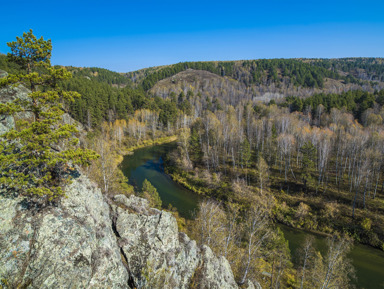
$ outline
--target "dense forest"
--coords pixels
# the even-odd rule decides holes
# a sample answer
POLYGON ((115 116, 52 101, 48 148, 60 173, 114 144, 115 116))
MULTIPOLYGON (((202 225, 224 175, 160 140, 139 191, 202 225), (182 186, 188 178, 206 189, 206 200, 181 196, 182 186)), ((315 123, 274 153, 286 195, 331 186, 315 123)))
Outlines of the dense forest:
MULTIPOLYGON (((240 285, 247 278, 253 278, 269 288, 321 288, 323 284, 346 289, 353 274, 346 256, 352 244, 352 239, 384 250, 384 157, 384 113, 383 66, 382 59, 366 58, 349 58, 345 59, 283 59, 222 62, 190 62, 138 71, 124 75, 103 69, 67 67, 74 77, 59 84, 62 89, 79 92, 83 97, 66 106, 69 113, 88 129, 88 145, 98 151, 102 157, 90 170, 107 195, 121 190, 118 184, 126 182, 117 172, 112 150, 118 151, 151 140, 174 135, 178 135, 178 148, 166 161, 167 170, 174 180, 205 197, 195 220, 181 221, 179 225, 202 244, 209 244, 216 254, 224 256, 229 260, 240 285), (293 265, 283 234, 272 225, 278 222, 294 227, 330 234, 328 254, 323 256, 314 250, 311 239, 303 247, 303 258, 301 265, 293 265), (274 87, 278 93, 287 88, 280 98, 258 98, 266 87, 274 87), (165 90, 161 95, 159 85, 166 87, 177 82, 176 76, 183 77, 180 89, 165 90), (330 89, 329 82, 340 85, 341 89, 330 89), (335 271, 329 276, 329 266, 336 264, 335 271)), ((0 69, 14 73, 22 73, 19 67, 0 54, 0 69)), ((148 190, 140 194, 150 199, 154 189, 147 184, 148 190)))

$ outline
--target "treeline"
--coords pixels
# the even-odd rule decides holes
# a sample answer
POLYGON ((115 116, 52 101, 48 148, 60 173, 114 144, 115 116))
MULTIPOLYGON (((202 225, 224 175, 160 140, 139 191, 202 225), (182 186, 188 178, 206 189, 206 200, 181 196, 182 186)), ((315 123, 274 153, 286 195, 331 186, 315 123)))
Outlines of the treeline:
MULTIPOLYGON (((87 68, 89 67, 75 67, 69 66, 65 68, 71 72, 74 78, 85 78, 91 80, 91 79, 95 82, 108 84, 123 87, 132 83, 132 81, 122 74, 105 69, 101 68, 93 67, 87 68)), ((0 69, 8 72, 14 74, 21 73, 25 73, 21 67, 21 66, 14 62, 9 60, 5 54, 0 54, 0 69)))
POLYGON ((82 77, 78 77, 65 82, 61 83, 62 88, 66 90, 79 92, 82 96, 69 106, 69 112, 74 118, 90 128, 100 125, 104 120, 108 120, 112 121, 117 118, 127 118, 129 114, 134 112, 134 108, 132 102, 136 92, 128 88, 120 89, 115 88, 108 84, 103 82, 99 82, 93 79, 89 79, 82 77))
POLYGON ((278 83, 282 82, 286 79, 295 86, 309 87, 311 88, 315 87, 322 88, 324 84, 324 78, 338 79, 343 78, 336 72, 331 71, 324 68, 314 66, 309 63, 294 59, 272 59, 268 60, 265 59, 261 60, 243 61, 242 66, 246 68, 250 75, 239 69, 238 73, 232 77, 244 82, 246 85, 255 84, 259 85, 265 83, 266 81, 272 83, 278 83))
MULTIPOLYGON (((140 87, 132 88, 129 84, 130 80, 120 74, 103 69, 93 68, 82 68, 69 68, 74 77, 59 84, 62 89, 70 91, 75 91, 81 94, 81 98, 77 98, 73 103, 69 103, 66 108, 73 118, 85 125, 88 128, 99 128, 104 121, 112 123, 116 120, 122 119, 127 121, 133 118, 136 111, 146 109, 158 114, 158 130, 164 128, 168 131, 173 128, 176 124, 180 109, 191 114, 191 105, 189 101, 190 95, 173 95, 167 99, 163 99, 159 97, 153 97, 144 92, 140 87), (112 84, 127 84, 122 88, 118 88, 112 84)), ((8 60, 5 55, 0 55, 0 68, 8 72, 19 73, 26 73, 18 65, 8 60)))
POLYGON ((75 77, 67 81, 59 84, 66 90, 79 92, 82 96, 69 106, 69 111, 72 117, 85 125, 89 128, 98 128, 105 121, 111 123, 117 120, 123 120, 127 121, 135 118, 136 113, 141 110, 145 110, 150 111, 158 115, 155 123, 150 126, 155 125, 157 130, 162 130, 163 128, 168 132, 174 128, 177 124, 178 117, 181 112, 185 112, 189 116, 192 112, 190 99, 192 94, 181 94, 177 96, 172 93, 169 98, 165 99, 145 93, 142 88, 138 87, 134 88, 129 85, 122 88, 118 88, 111 85, 106 81, 96 78, 87 78, 75 73, 75 77))
POLYGON ((174 128, 177 123, 178 117, 183 111, 187 115, 191 115, 192 111, 191 103, 192 99, 191 94, 187 94, 173 95, 169 98, 165 99, 158 97, 148 97, 140 88, 132 88, 128 86, 124 88, 120 89, 111 86, 106 83, 84 78, 75 78, 61 84, 64 89, 78 92, 83 96, 68 107, 71 115, 77 120, 84 124, 89 128, 97 128, 105 121, 112 123, 116 120, 123 119, 127 121, 135 117, 136 113, 141 110, 146 110, 158 114, 158 118, 156 122, 156 129, 160 129, 164 128, 168 131, 174 128))
POLYGON ((143 106, 144 92, 139 89, 133 89, 130 85, 130 80, 121 74, 104 69, 98 68, 83 68, 67 67, 68 70, 72 72, 73 78, 60 84, 63 89, 73 91, 79 92, 82 96, 69 106, 69 112, 73 118, 90 128, 99 127, 105 121, 113 121, 117 119, 128 119, 130 115, 134 113, 135 109, 139 109, 143 106))
POLYGON ((233 69, 234 63, 232 62, 221 62, 217 63, 213 62, 184 62, 162 68, 146 75, 141 84, 144 90, 148 90, 152 88, 157 82, 161 80, 172 76, 180 72, 188 69, 201 70, 209 71, 218 75, 224 76, 228 70, 230 76, 233 69))
MULTIPOLYGON (((167 126, 167 121, 174 122, 176 112, 175 105, 168 100, 161 99, 151 95, 151 93, 161 94, 163 98, 173 98, 172 92, 157 90, 153 92, 145 91, 161 79, 171 76, 179 72, 190 68, 209 71, 220 76, 228 76, 239 81, 237 84, 231 80, 225 81, 214 80, 206 82, 198 82, 193 89, 200 98, 199 102, 210 108, 214 106, 223 107, 226 102, 234 105, 240 101, 249 101, 261 95, 266 98, 265 93, 275 86, 273 92, 278 95, 281 91, 278 87, 291 87, 283 89, 285 95, 295 95, 295 85, 322 88, 324 77, 341 78, 329 63, 343 63, 344 60, 319 60, 274 59, 270 60, 233 61, 223 62, 189 62, 158 68, 143 70, 147 75, 140 86, 132 87, 131 81, 127 76, 104 69, 96 68, 82 68, 68 67, 74 77, 62 85, 63 88, 79 92, 83 97, 69 106, 69 111, 75 119, 90 127, 96 127, 104 121, 112 121, 116 119, 128 119, 138 109, 146 109, 162 111, 162 123, 167 126)), ((329 95, 317 94, 304 100, 294 97, 288 98, 287 102, 293 110, 302 111, 310 107, 313 113, 321 103, 328 110, 333 107, 340 107, 345 106, 361 119, 363 111, 372 107, 372 101, 360 102, 354 91, 352 96, 345 92, 339 97, 335 94, 329 95)), ((346 58, 346 63, 355 63, 351 69, 361 64, 378 73, 380 67, 379 60, 361 59, 350 61, 346 58)), ((15 73, 23 73, 17 64, 8 61, 5 55, 0 55, 0 69, 15 73)), ((182 91, 185 96, 189 92, 185 87, 182 91)), ((190 106, 194 106, 194 102, 189 100, 190 106)), ((375 102, 382 103, 382 99, 377 99, 375 102)), ((374 94, 374 98, 382 97, 374 94)), ((177 99, 174 104, 179 105, 177 99)), ((180 90, 176 86, 175 91, 180 90)), ((368 98, 364 96, 359 99, 368 98)), ((297 91, 297 95, 302 95, 297 91)), ((225 80, 228 78, 219 78, 225 80)))

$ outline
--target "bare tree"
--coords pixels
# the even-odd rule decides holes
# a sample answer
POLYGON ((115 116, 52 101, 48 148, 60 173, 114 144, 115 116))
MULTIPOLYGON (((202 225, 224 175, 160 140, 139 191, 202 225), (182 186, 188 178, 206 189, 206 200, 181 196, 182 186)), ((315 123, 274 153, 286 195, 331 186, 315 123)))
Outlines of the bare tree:
POLYGON ((270 233, 267 228, 269 222, 269 218, 268 214, 266 210, 260 206, 252 206, 248 211, 244 218, 245 222, 245 232, 246 249, 245 251, 242 278, 241 276, 239 284, 244 284, 248 275, 252 259, 256 257, 263 243, 269 234, 270 233))
POLYGON ((300 252, 302 259, 302 266, 300 269, 301 273, 300 282, 300 289, 304 289, 305 280, 307 271, 309 270, 312 264, 314 255, 315 253, 313 247, 314 238, 311 234, 304 240, 304 245, 300 251, 300 252))
POLYGON ((205 244, 209 246, 216 252, 219 245, 221 241, 220 235, 222 235, 224 231, 224 224, 225 214, 219 202, 211 200, 200 202, 199 211, 196 219, 198 226, 198 239, 200 244, 205 244))
POLYGON ((352 241, 346 236, 340 237, 334 236, 329 238, 328 239, 328 250, 327 254, 324 259, 324 273, 319 285, 319 289, 340 288, 347 288, 350 280, 350 278, 354 276, 354 272, 353 267, 350 262, 347 258, 347 253, 351 250, 352 246, 352 241))

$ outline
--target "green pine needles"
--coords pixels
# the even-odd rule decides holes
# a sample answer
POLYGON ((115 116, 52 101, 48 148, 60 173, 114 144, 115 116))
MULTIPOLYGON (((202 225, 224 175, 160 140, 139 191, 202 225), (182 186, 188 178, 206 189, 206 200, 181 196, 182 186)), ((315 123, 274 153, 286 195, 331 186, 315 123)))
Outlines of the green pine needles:
POLYGON ((50 61, 52 46, 50 40, 46 41, 42 38, 37 39, 30 30, 21 37, 17 37, 17 41, 7 43, 12 52, 8 54, 8 58, 21 66, 25 73, 10 75, 0 80, 0 87, 15 86, 21 84, 31 90, 27 99, 18 98, 11 102, 0 104, 0 115, 7 116, 13 116, 15 120, 15 127, 0 136, 0 191, 11 192, 32 197, 40 202, 45 203, 55 200, 64 195, 63 187, 70 183, 71 166, 76 164, 81 165, 89 165, 92 160, 98 157, 96 153, 90 150, 79 148, 79 140, 74 136, 78 131, 75 125, 63 123, 62 117, 65 112, 65 104, 73 102, 75 98, 80 97, 79 93, 60 90, 58 85, 60 81, 71 78, 71 74, 64 68, 50 67, 50 61))

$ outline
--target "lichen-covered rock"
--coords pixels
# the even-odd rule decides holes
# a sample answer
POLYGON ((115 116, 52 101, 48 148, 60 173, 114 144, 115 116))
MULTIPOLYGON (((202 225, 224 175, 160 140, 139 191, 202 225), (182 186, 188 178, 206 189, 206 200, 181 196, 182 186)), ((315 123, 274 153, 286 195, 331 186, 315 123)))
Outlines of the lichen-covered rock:
POLYGON ((115 218, 116 233, 119 237, 119 243, 123 251, 134 285, 138 288, 180 288, 223 289, 238 288, 228 261, 223 257, 216 257, 210 248, 206 246, 199 248, 195 241, 189 239, 186 234, 178 232, 176 220, 170 213, 149 208, 146 200, 132 196, 128 198, 122 195, 117 195, 114 199, 115 203, 112 207, 115 218))
POLYGON ((147 201, 133 196, 128 199, 123 196, 118 196, 114 199, 123 207, 114 206, 114 210, 116 215, 116 230, 120 238, 119 242, 126 257, 131 276, 133 277, 135 285, 139 288, 187 288, 190 280, 198 263, 197 247, 195 242, 190 240, 185 234, 179 235, 176 220, 170 213, 161 211, 148 207, 147 201))
POLYGON ((82 176, 68 187, 66 193, 68 197, 64 199, 60 205, 56 207, 39 208, 17 196, 0 196, 0 280, 5 279, 10 288, 16 288, 21 285, 30 288, 128 288, 128 274, 122 262, 120 254, 112 228, 108 205, 106 204, 100 191, 86 177, 82 176))
POLYGON ((208 246, 203 246, 201 252, 202 250, 202 260, 200 268, 200 273, 199 288, 206 289, 210 288, 215 289, 222 289, 237 288, 237 285, 234 279, 233 273, 229 263, 224 256, 217 258, 212 251, 208 246))

